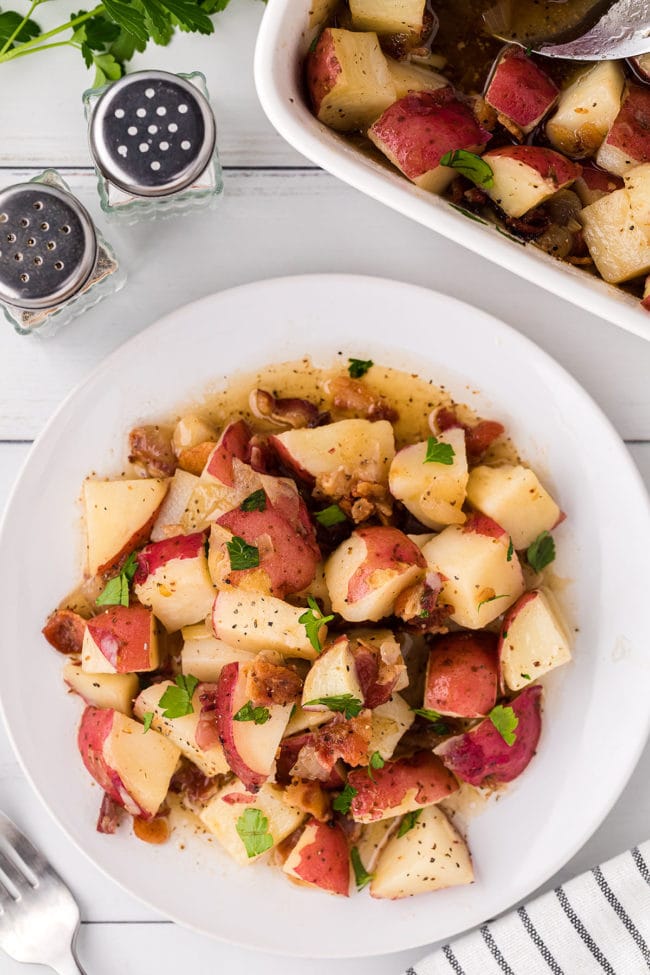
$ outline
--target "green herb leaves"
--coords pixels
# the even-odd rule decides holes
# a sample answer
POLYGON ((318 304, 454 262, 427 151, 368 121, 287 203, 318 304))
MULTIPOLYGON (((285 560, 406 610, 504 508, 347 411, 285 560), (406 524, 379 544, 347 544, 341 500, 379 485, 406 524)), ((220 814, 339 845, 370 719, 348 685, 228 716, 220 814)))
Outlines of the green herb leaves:
POLYGON ((446 465, 452 465, 455 452, 451 444, 444 443, 440 441, 434 436, 429 436, 427 443, 426 455, 423 463, 436 463, 446 465))
POLYGON ((305 626, 307 636, 313 648, 319 653, 322 651, 319 634, 321 627, 335 618, 332 614, 324 617, 316 601, 313 597, 309 596, 308 599, 309 609, 304 612, 299 618, 298 622, 305 626))
POLYGON ((237 832, 245 847, 247 855, 250 858, 260 855, 273 846, 273 839, 269 831, 269 821, 260 809, 248 807, 237 820, 236 825, 237 832))
POLYGON ((440 160, 440 164, 454 169, 477 185, 483 187, 490 187, 494 184, 493 172, 488 163, 476 154, 463 149, 457 149, 443 155, 440 160))
POLYGON ((147 733, 151 727, 154 716, 154 712, 148 711, 143 713, 143 722, 144 728, 143 733, 147 733))
POLYGON ((302 707, 308 707, 311 705, 322 705, 335 712, 342 712, 346 719, 357 717, 363 709, 363 702, 356 698, 351 693, 347 693, 342 695, 318 698, 305 703, 302 707))
POLYGON ((253 568, 258 567, 260 562, 259 551, 257 547, 250 545, 242 538, 238 536, 233 536, 232 540, 226 543, 226 547, 229 555, 231 570, 236 571, 241 571, 253 568))
POLYGON ((509 539, 509 543, 506 558, 509 563, 512 559, 514 552, 514 546, 511 536, 509 539))
POLYGON ((324 527, 328 528, 346 521, 347 517, 338 504, 333 504, 322 510, 314 514, 314 516, 317 522, 324 527))
POLYGON ((253 706, 252 701, 248 700, 233 716, 233 720, 241 722, 253 721, 257 725, 261 725, 267 722, 270 717, 270 712, 268 708, 263 706, 253 706))
POLYGON ((515 743, 517 737, 515 733, 519 723, 519 719, 511 706, 497 705, 492 710, 488 716, 495 728, 509 747, 515 743))
POLYGON ((264 489, 258 489, 246 497, 240 504, 240 510, 245 512, 258 511, 265 511, 267 506, 266 495, 264 489))
POLYGON ((341 794, 334 799, 332 803, 333 809, 345 815, 350 811, 352 800, 358 794, 358 790, 348 784, 346 784, 341 794))
POLYGON ((351 378, 356 379, 363 377, 374 364, 372 360, 364 360, 353 358, 348 358, 348 373, 351 378))
POLYGON ((373 879, 373 875, 367 872, 361 860, 358 848, 355 846, 351 848, 350 855, 355 877, 355 882, 356 886, 359 891, 363 890, 373 879))
POLYGON ((167 687, 159 701, 159 706, 164 708, 163 717, 174 719, 193 713, 192 697, 199 682, 197 678, 191 675, 178 675, 175 680, 175 684, 167 687))
POLYGON ((543 531, 528 548, 526 553, 528 563, 535 572, 539 573, 548 565, 554 561, 556 554, 555 543, 553 538, 548 531, 543 531))
POLYGON ((37 23, 29 19, 24 19, 21 15, 14 11, 6 11, 0 14, 0 49, 2 53, 23 42, 28 41, 37 36, 41 33, 41 29, 37 23))
POLYGON ((369 758, 369 763, 367 770, 369 777, 374 781, 373 770, 383 769, 385 762, 378 750, 374 751, 369 758))
POLYGON ((109 581, 100 595, 96 599, 96 605, 121 605, 125 607, 129 607, 129 590, 130 584, 137 570, 137 555, 133 551, 128 557, 121 570, 120 574, 109 581))
POLYGON ((424 718, 433 724, 433 729, 435 733, 442 735, 448 734, 450 729, 447 723, 441 719, 441 715, 435 710, 423 708, 412 708, 413 712, 417 715, 424 718))
POLYGON ((422 812, 422 809, 418 809, 404 815, 399 827, 397 835, 397 838, 401 838, 414 828, 422 812))
POLYGON ((505 598, 509 596, 509 594, 494 594, 483 599, 478 602, 477 606, 477 610, 480 610, 481 607, 494 601, 501 598, 505 598))

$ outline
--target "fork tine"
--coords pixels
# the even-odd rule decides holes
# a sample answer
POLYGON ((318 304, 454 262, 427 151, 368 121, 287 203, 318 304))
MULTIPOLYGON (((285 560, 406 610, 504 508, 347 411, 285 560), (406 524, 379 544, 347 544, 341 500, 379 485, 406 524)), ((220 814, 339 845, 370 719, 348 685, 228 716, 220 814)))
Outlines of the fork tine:
POLYGON ((0 883, 2 883, 2 873, 21 896, 33 889, 33 886, 29 879, 19 868, 10 857, 4 851, 0 846, 0 883))
MULTIPOLYGON (((17 855, 27 868, 37 878, 41 874, 56 875, 46 859, 17 828, 13 822, 4 814, 0 811, 0 840, 4 839, 6 843, 17 855)), ((0 842, 0 851, 2 846, 0 842)))

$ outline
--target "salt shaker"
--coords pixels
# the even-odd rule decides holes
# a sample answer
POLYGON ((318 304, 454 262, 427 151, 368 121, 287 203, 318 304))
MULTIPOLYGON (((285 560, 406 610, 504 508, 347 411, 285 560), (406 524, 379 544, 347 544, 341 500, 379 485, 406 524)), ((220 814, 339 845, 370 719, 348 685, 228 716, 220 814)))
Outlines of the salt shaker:
POLYGON ((90 148, 98 178, 98 187, 102 209, 112 217, 119 217, 130 223, 183 212, 214 204, 223 188, 216 144, 216 125, 203 75, 199 73, 177 74, 155 70, 147 70, 130 74, 102 88, 85 92, 84 101, 89 127, 90 148))
POLYGON ((28 182, 12 185, 0 191, 0 304, 6 317, 20 334, 48 335, 106 296, 119 290, 125 279, 111 248, 99 233, 87 211, 55 170, 47 170, 28 182))

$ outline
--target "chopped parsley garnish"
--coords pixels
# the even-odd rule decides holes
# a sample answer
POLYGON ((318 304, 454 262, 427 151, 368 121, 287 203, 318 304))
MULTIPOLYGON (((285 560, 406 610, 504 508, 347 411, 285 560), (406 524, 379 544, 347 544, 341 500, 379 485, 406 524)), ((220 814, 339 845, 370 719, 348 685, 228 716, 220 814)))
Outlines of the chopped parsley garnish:
POLYGON ((333 809, 345 815, 350 811, 352 801, 359 792, 355 788, 348 784, 347 783, 340 795, 335 798, 332 803, 333 809))
POLYGON ((436 463, 446 465, 452 465, 455 452, 452 445, 440 441, 434 436, 429 436, 427 443, 426 455, 423 463, 436 463))
POLYGON ((512 559, 514 552, 514 547, 513 542, 511 536, 509 539, 509 544, 506 558, 509 563, 512 559))
POLYGON ((477 610, 479 610, 484 605, 501 598, 507 598, 510 594, 496 594, 482 600, 478 603, 477 610))
POLYGON ((268 830, 269 824, 268 818, 264 815, 260 809, 248 807, 237 820, 236 825, 237 832, 245 847, 247 855, 250 858, 260 855, 273 846, 273 839, 268 830))
POLYGON ((518 718, 511 706, 497 705, 490 712, 488 716, 490 720, 507 745, 511 746, 515 743, 517 736, 515 732, 519 722, 518 718))
POLYGON ((238 536, 233 536, 232 540, 226 543, 230 561, 231 570, 236 571, 240 571, 255 568, 260 565, 259 548, 250 545, 242 538, 238 536))
POLYGON ((347 517, 338 504, 333 504, 313 515, 320 525, 328 528, 346 521, 347 517))
POLYGON ((322 705, 330 710, 343 713, 346 719, 357 717, 363 708, 363 702, 356 698, 350 692, 342 695, 317 698, 305 703, 302 707, 308 707, 311 705, 322 705))
POLYGON ((129 606, 129 590, 130 584, 137 570, 137 554, 133 551, 128 557, 123 566, 119 575, 110 580, 96 600, 96 605, 121 605, 127 607, 129 606))
POLYGON ((356 379, 363 377, 374 364, 372 360, 364 360, 353 358, 348 358, 348 373, 351 378, 356 379))
POLYGON ((435 710, 423 708, 412 708, 413 712, 417 715, 424 718, 433 724, 433 729, 435 733, 442 735, 448 734, 450 729, 447 723, 443 720, 441 720, 441 715, 435 710))
POLYGON ((266 494, 264 489, 258 489, 250 494, 241 502, 240 509, 245 512, 258 511, 265 511, 267 506, 266 494))
POLYGON ((526 680, 530 680, 529 681, 532 679, 530 675, 525 673, 520 673, 520 676, 526 680))
POLYGON ((321 653, 322 649, 319 637, 319 632, 321 627, 334 619, 333 615, 324 616, 317 603, 313 597, 309 596, 308 599, 309 608, 299 617, 299 622, 305 626, 306 633, 310 643, 317 653, 321 653))
POLYGON ((440 158, 440 164, 454 169, 477 185, 483 187, 493 187, 494 179, 493 170, 487 162, 476 154, 464 149, 457 149, 446 153, 440 158))
POLYGON ((359 891, 365 888, 373 879, 373 875, 367 872, 363 864, 357 847, 353 846, 350 852, 350 856, 355 876, 355 883, 359 891))
POLYGON ((164 708, 162 716, 167 718, 174 719, 193 713, 192 697, 199 682, 197 678, 191 675, 181 675, 175 677, 175 684, 167 687, 159 701, 159 706, 164 708))
POLYGON ((553 538, 548 531, 543 531, 527 549, 527 558, 528 564, 532 567, 535 572, 539 573, 548 565, 554 561, 556 554, 555 543, 553 538))
POLYGON ((374 780, 373 774, 373 770, 377 770, 383 768, 385 764, 385 762, 378 750, 374 751, 370 757, 367 770, 370 778, 374 780))
POLYGON ((143 719, 144 729, 143 733, 146 733, 151 727, 154 716, 154 712, 148 711, 143 713, 143 719))
POLYGON ((414 828, 423 810, 420 808, 404 815, 399 827, 397 835, 397 838, 401 838, 407 833, 414 828))
POLYGON ((233 716, 233 720, 241 722, 253 721, 257 725, 261 725, 267 722, 270 717, 270 712, 268 708, 264 706, 253 706, 252 701, 248 700, 233 716))

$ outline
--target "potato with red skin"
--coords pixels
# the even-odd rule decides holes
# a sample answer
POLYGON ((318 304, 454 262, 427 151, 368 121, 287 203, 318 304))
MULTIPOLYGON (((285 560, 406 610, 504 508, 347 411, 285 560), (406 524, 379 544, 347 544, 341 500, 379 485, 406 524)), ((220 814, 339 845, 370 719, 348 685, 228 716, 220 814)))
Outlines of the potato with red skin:
POLYGON ((424 578, 426 563, 419 549, 406 535, 394 527, 384 526, 374 526, 356 529, 332 554, 325 564, 325 576, 332 603, 332 608, 346 620, 354 622, 376 621, 391 614, 396 599, 403 590, 424 578))
POLYGON ((155 671, 160 665, 157 622, 150 609, 136 604, 127 607, 120 605, 114 606, 86 622, 81 658, 82 669, 89 673, 116 673, 120 674, 155 671))
POLYGON ((432 192, 441 193, 455 177, 455 170, 439 163, 445 154, 454 150, 462 149, 481 154, 492 135, 480 126, 469 108, 456 98, 451 88, 442 88, 436 91, 414 92, 392 104, 368 130, 368 136, 375 146, 409 179, 421 188, 432 192))
POLYGON ((525 689, 509 703, 519 722, 515 731, 516 739, 512 745, 508 745, 489 717, 466 733, 448 739, 435 748, 435 754, 440 756, 446 767, 462 780, 476 786, 481 785, 488 777, 497 782, 511 782, 523 772, 534 756, 541 732, 541 701, 542 689, 540 685, 532 685, 525 689))
POLYGON ((134 579, 134 591, 142 604, 151 608, 170 633, 205 619, 212 607, 215 593, 208 569, 206 550, 206 537, 204 532, 197 532, 189 535, 179 535, 149 544, 137 555, 137 567, 134 579))
POLYGON ((283 871, 293 879, 303 884, 321 889, 329 893, 347 897, 349 893, 351 876, 350 872, 349 845, 344 833, 339 826, 325 823, 312 818, 307 823, 300 837, 283 865, 283 871))
POLYGON ((385 419, 373 421, 366 419, 350 418, 317 427, 290 430, 270 437, 270 442, 280 459, 293 473, 296 478, 312 486, 321 478, 341 470, 350 478, 356 477, 374 483, 387 483, 389 467, 395 453, 393 425, 385 419))
POLYGON ((460 421, 454 409, 450 407, 441 407, 430 417, 429 424, 434 433, 443 432, 455 428, 461 428, 465 433, 465 444, 468 460, 472 463, 476 463, 492 444, 496 440, 505 433, 505 427, 497 421, 489 420, 480 420, 473 424, 469 424, 460 421))
POLYGON ((366 708, 373 709, 384 704, 390 700, 394 691, 408 686, 408 677, 400 646, 390 630, 360 630, 349 633, 350 649, 353 657, 356 674, 362 693, 362 699, 366 708))
POLYGON ((437 637, 430 648, 425 681, 424 707, 446 716, 472 719, 485 716, 496 705, 498 677, 497 635, 488 631, 473 632, 456 632, 437 637))
POLYGON ((371 779, 366 768, 355 770, 348 774, 348 784, 358 791, 351 802, 351 816, 357 822, 367 823, 404 814, 438 802, 448 797, 458 790, 458 784, 454 776, 435 755, 428 751, 420 751, 410 757, 386 762, 382 768, 374 770, 371 779))
POLYGON ((553 148, 573 158, 593 157, 600 147, 620 109, 625 80, 622 63, 618 61, 599 61, 580 71, 561 92, 556 110, 546 124, 545 133, 553 148))
POLYGON ((493 184, 484 187, 486 193, 499 208, 509 217, 518 218, 540 205, 560 190, 570 186, 581 174, 581 166, 553 150, 541 146, 522 145, 518 146, 504 146, 487 151, 483 157, 493 171, 493 184))
POLYGON ((511 124, 506 127, 515 126, 524 136, 532 132, 553 107, 558 97, 558 88, 545 72, 518 46, 508 46, 498 59, 485 95, 485 101, 511 124))
POLYGON ((217 443, 208 460, 202 476, 208 480, 215 480, 227 487, 234 487, 233 459, 237 458, 244 463, 248 460, 248 447, 251 435, 249 427, 243 419, 230 423, 225 427, 217 443))
POLYGON ((622 176, 637 166, 650 162, 650 89, 646 86, 629 83, 623 97, 620 109, 610 129, 595 158, 599 166, 609 172, 622 176))
POLYGON ((624 183, 622 178, 602 170, 592 163, 583 163, 581 176, 576 181, 573 188, 578 195, 582 203, 586 207, 612 192, 623 187, 624 183))
POLYGON ((498 650, 502 689, 508 688, 513 691, 520 690, 533 680, 570 661, 571 653, 568 632, 552 596, 539 588, 525 593, 505 615, 499 639, 498 650))
POLYGON ((85 707, 78 733, 78 746, 83 761, 89 773, 108 795, 133 815, 149 821, 154 818, 166 796, 180 753, 178 748, 153 729, 144 736, 141 724, 115 710, 85 707))
POLYGON ((118 565, 127 555, 147 542, 168 488, 169 480, 160 478, 103 480, 85 479, 83 487, 84 519, 86 528, 88 572, 90 576, 99 575, 118 565))

